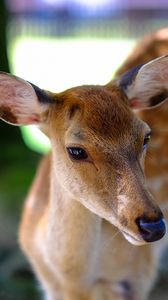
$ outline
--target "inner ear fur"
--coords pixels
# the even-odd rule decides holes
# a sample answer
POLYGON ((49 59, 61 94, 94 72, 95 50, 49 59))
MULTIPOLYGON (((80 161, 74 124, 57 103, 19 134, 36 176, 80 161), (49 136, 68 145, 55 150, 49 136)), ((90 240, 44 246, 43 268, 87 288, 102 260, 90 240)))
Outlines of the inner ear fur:
POLYGON ((153 60, 147 63, 148 64, 141 65, 128 71, 124 75, 119 77, 116 81, 117 85, 124 91, 128 98, 130 102, 130 106, 137 108, 149 108, 158 105, 167 99, 168 95, 168 55, 166 55, 153 60))
POLYGON ((42 122, 48 108, 51 103, 55 103, 54 99, 51 95, 51 93, 42 90, 36 86, 20 78, 13 75, 7 73, 1 72, 0 75, 0 118, 9 123, 16 125, 21 125, 36 124, 42 122))

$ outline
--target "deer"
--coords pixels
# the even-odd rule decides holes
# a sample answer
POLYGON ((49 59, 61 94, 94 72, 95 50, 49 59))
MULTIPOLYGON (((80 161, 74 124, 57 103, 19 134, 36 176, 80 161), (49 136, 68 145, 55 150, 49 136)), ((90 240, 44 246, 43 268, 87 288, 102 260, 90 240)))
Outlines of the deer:
MULTIPOLYGON (((148 189, 144 173, 144 161, 151 134, 151 128, 134 113, 134 108, 151 110, 166 100, 168 73, 168 56, 163 56, 144 65, 129 71, 113 80, 109 85, 88 85, 75 87, 59 93, 55 93, 44 90, 25 80, 7 73, 0 73, 0 119, 14 125, 23 125, 36 124, 50 139, 52 152, 43 158, 25 202, 19 232, 19 241, 22 249, 29 261, 41 285, 46 300, 111 300, 122 299, 139 300, 143 299, 145 289, 143 280, 148 285, 153 275, 147 271, 143 279, 139 276, 141 272, 141 267, 130 263, 132 258, 143 252, 146 245, 150 253, 150 245, 164 237, 166 230, 165 221, 161 210, 148 189), (113 259, 113 241, 118 242, 119 249, 117 258, 113 259), (131 245, 131 255, 127 255, 131 245), (123 273, 124 264, 127 272, 123 273)), ((150 263, 148 256, 145 263, 150 263)))
MULTIPOLYGON (((134 110, 137 116, 147 123, 152 129, 152 139, 148 146, 145 162, 145 170, 147 185, 151 193, 157 200, 157 202, 163 211, 167 222, 168 218, 168 166, 167 162, 168 152, 167 144, 168 136, 168 123, 167 118, 168 104, 167 100, 157 107, 157 105, 151 109, 134 110)), ((152 60, 168 53, 168 28, 163 28, 155 32, 147 35, 140 39, 132 51, 113 76, 118 77, 125 73, 130 69, 136 68, 139 65, 145 64, 152 60)), ((138 291, 141 289, 141 294, 138 299, 149 299, 150 292, 158 276, 158 270, 160 258, 164 250, 168 243, 167 238, 165 238, 156 243, 152 243, 151 247, 141 246, 141 253, 138 248, 134 248, 134 254, 131 261, 132 265, 132 272, 134 272, 135 264, 137 269, 141 268, 141 272, 139 275, 143 281, 143 285, 139 285, 138 291), (148 281, 144 280, 146 272, 149 274, 148 281)), ((130 266, 128 267, 130 261, 129 254, 132 246, 125 242, 125 247, 123 244, 125 254, 128 258, 128 261, 123 264, 123 274, 126 274, 126 268, 130 273, 130 266)), ((118 234, 113 241, 113 245, 117 254, 120 249, 120 238, 118 234)), ((116 269, 121 268, 120 259, 116 263, 116 269)), ((137 283, 131 282, 129 283, 136 288, 137 283)), ((113 81, 109 82, 109 86, 113 84, 113 81)))

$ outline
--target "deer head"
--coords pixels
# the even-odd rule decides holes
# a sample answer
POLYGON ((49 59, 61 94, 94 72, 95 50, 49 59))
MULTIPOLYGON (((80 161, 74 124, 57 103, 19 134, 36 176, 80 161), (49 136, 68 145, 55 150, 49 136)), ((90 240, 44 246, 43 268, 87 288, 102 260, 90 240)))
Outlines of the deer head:
POLYGON ((134 69, 113 81, 109 86, 84 86, 72 88, 61 93, 51 93, 43 90, 17 77, 4 73, 0 73, 0 117, 7 122, 15 125, 28 124, 38 124, 49 137, 52 145, 52 171, 51 176, 53 184, 57 182, 61 185, 67 197, 74 201, 79 201, 93 213, 115 225, 132 244, 139 245, 160 239, 165 234, 165 226, 162 214, 146 186, 143 166, 147 145, 151 135, 151 130, 147 124, 137 118, 132 109, 149 109, 167 99, 168 90, 167 86, 168 78, 168 57, 162 57, 149 63, 134 69))

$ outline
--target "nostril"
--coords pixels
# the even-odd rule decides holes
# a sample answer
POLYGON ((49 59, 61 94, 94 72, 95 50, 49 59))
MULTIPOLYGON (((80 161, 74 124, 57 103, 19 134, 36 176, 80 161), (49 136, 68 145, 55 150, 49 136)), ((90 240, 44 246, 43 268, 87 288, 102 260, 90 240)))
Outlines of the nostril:
POLYGON ((166 228, 165 223, 163 218, 160 219, 155 221, 149 221, 142 219, 144 218, 140 218, 137 220, 137 224, 139 228, 141 234, 144 240, 148 242, 153 242, 158 240, 162 238, 164 235, 166 231, 166 228))

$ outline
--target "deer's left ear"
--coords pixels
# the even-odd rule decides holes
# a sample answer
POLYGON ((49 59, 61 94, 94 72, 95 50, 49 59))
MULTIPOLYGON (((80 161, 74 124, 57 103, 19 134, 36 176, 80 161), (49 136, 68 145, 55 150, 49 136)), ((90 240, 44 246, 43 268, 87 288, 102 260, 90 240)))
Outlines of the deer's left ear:
POLYGON ((117 85, 122 88, 130 101, 130 107, 137 109, 143 109, 148 108, 159 105, 161 102, 165 101, 168 97, 168 56, 163 56, 153 60, 146 64, 138 66, 125 73, 124 75, 117 79, 117 85))

